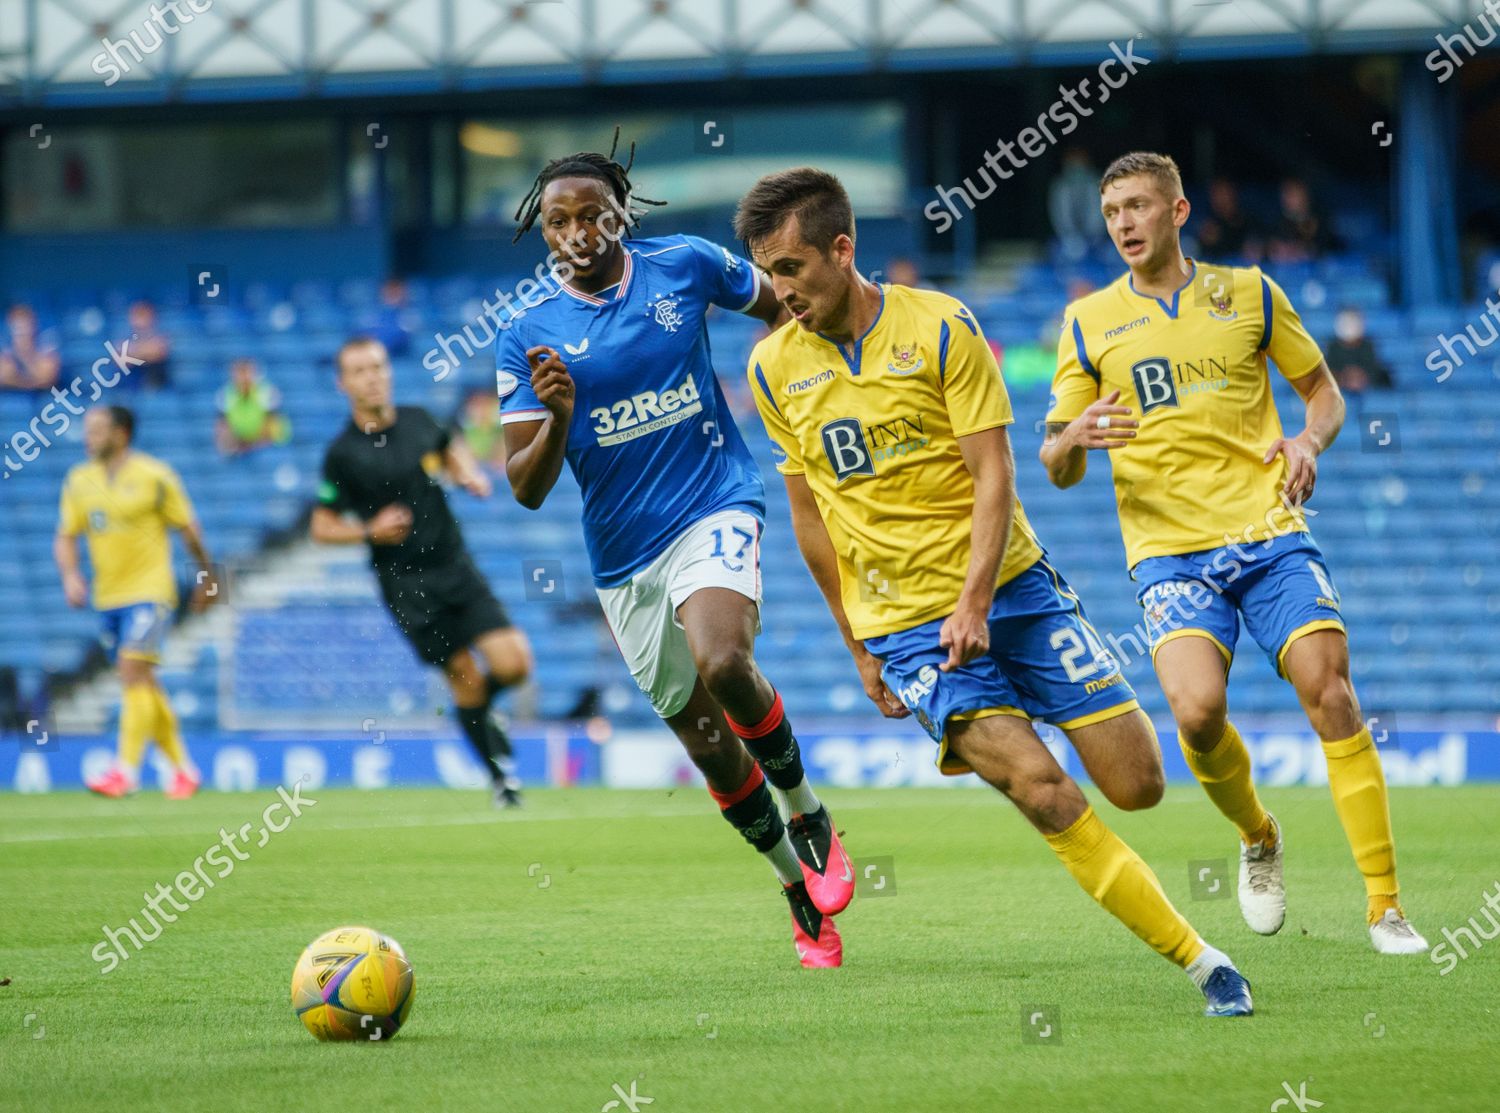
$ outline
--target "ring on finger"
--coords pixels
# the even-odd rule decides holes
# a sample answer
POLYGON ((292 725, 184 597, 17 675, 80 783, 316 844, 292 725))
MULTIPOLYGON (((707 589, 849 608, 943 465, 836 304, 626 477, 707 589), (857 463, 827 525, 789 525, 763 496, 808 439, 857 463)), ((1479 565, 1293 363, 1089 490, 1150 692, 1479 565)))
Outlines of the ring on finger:
POLYGON ((1111 425, 1111 420, 1109 415, 1100 415, 1096 421, 1096 427, 1101 430, 1109 429, 1111 425))

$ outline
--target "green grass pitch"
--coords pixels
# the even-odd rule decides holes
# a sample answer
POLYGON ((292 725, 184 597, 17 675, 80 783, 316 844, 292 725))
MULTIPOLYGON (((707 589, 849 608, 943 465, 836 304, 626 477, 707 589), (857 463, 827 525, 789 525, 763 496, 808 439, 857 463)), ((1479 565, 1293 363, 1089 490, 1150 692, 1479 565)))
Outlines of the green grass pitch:
MULTIPOLYGON (((840 916, 846 960, 842 971, 802 971, 794 960, 788 914, 767 869, 717 816, 703 791, 533 791, 522 814, 493 813, 480 793, 313 791, 316 806, 247 857, 148 945, 106 975, 89 954, 102 932, 139 915, 144 892, 186 870, 227 829, 258 820, 273 793, 207 794, 181 804, 150 794, 119 803, 71 795, 0 797, 0 980, 0 1108, 257 1110, 315 1106, 347 1110, 630 1111, 629 1094, 649 1113, 781 1110, 1295 1111, 1289 1091, 1338 1111, 1495 1109, 1500 1063, 1496 1055, 1499 938, 1444 975, 1429 958, 1382 958, 1367 944, 1362 887, 1323 789, 1268 790, 1288 837, 1289 919, 1280 936, 1260 939, 1242 925, 1234 899, 1192 899, 1189 863, 1232 856, 1235 836, 1194 787, 1178 787, 1152 812, 1104 816, 1156 869, 1168 893, 1207 939, 1231 954, 1254 985, 1258 1015, 1248 1020, 1205 1020, 1193 985, 1093 906, 1009 805, 987 791, 831 790, 825 793, 854 858, 890 857, 889 884, 840 916), (288 977, 302 947, 326 928, 364 922, 398 938, 416 968, 416 1003, 407 1027, 389 1044, 317 1044, 291 1014, 288 977)), ((1407 911, 1432 941, 1476 915, 1500 876, 1500 785, 1392 792, 1407 911)))

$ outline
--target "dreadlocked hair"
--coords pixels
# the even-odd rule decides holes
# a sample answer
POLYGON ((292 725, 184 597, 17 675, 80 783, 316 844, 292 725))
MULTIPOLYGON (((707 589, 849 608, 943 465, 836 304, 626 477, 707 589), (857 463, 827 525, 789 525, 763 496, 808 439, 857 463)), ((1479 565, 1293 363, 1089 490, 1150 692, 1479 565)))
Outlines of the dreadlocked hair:
POLYGON ((551 181, 573 177, 587 177, 602 180, 610 191, 619 214, 625 222, 624 234, 628 238, 631 228, 639 225, 640 219, 646 212, 640 205, 660 207, 668 203, 633 195, 629 174, 635 158, 635 143, 631 143, 626 163, 622 166, 615 158, 621 131, 617 125, 608 155, 595 152, 580 152, 549 161, 537 176, 530 190, 514 214, 519 226, 511 242, 516 243, 531 229, 540 215, 542 194, 551 181))

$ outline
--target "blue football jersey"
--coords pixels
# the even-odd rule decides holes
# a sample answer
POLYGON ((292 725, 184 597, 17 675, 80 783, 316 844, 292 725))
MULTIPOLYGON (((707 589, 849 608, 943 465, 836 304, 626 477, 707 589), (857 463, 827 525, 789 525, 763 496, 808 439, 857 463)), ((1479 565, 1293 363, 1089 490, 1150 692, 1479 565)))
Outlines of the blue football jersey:
POLYGON ((593 297, 551 279, 545 292, 503 330, 495 342, 498 393, 503 423, 540 420, 547 413, 533 391, 526 350, 542 344, 555 349, 575 382, 575 403, 565 455, 582 492, 584 531, 596 585, 609 588, 623 583, 658 556, 686 528, 710 514, 741 507, 763 520, 764 490, 760 473, 731 415, 713 371, 705 317, 710 303, 735 311, 748 310, 758 295, 758 276, 749 262, 726 249, 697 237, 677 235, 626 242, 623 281, 593 297))

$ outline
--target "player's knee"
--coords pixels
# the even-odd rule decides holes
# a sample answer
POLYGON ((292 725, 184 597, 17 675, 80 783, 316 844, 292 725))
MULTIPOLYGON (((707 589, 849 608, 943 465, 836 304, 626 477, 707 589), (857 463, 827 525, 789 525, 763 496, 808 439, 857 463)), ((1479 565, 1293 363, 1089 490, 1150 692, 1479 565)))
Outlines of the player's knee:
POLYGON ((1068 801, 1070 782, 1064 773, 1054 770, 1031 771, 1022 769, 1013 773, 1008 777, 1004 786, 996 785, 1033 822, 1057 826, 1068 801))
POLYGON ((1305 696, 1310 717, 1317 726, 1340 732, 1346 729, 1353 730, 1360 719, 1357 702, 1350 679, 1336 670, 1331 669, 1318 677, 1309 687, 1305 696))
POLYGON ((720 702, 734 701, 737 694, 754 685, 756 670, 753 655, 748 648, 737 646, 715 646, 702 654, 696 661, 698 673, 708 691, 720 702))
POLYGON ((1193 748, 1203 750, 1212 749, 1223 736, 1227 722, 1227 702, 1220 696, 1182 695, 1170 701, 1179 732, 1193 748))
POLYGON ((470 655, 465 651, 449 659, 444 666, 444 673, 453 694, 461 706, 472 706, 483 700, 485 693, 484 680, 470 655))
POLYGON ((1104 790, 1107 799, 1116 807, 1125 811, 1147 810, 1159 804, 1164 796, 1165 786, 1164 773, 1159 763, 1150 767, 1135 771, 1128 780, 1115 782, 1104 790))
POLYGON ((524 645, 510 647, 489 657, 487 661, 490 676, 501 686, 509 687, 525 682, 530 676, 534 667, 533 659, 528 647, 524 645))

